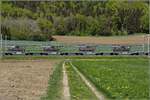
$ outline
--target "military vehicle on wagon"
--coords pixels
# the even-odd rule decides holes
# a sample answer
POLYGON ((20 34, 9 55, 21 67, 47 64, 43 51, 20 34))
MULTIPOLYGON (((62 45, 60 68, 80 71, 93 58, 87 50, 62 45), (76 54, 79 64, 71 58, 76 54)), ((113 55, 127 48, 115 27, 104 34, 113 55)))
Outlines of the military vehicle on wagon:
POLYGON ((43 46, 43 52, 40 54, 43 55, 55 54, 59 54, 60 47, 58 46, 43 46))
POLYGON ((79 52, 83 54, 90 54, 88 55, 92 54, 95 54, 96 48, 95 46, 93 46, 83 45, 79 47, 79 52))
POLYGON ((130 52, 130 46, 124 45, 114 45, 116 46, 112 46, 113 50, 113 52, 115 55, 122 54, 129 54, 130 52))
POLYGON ((9 46, 6 48, 5 49, 5 55, 21 55, 25 54, 25 48, 22 47, 18 45, 13 45, 15 46, 9 46))

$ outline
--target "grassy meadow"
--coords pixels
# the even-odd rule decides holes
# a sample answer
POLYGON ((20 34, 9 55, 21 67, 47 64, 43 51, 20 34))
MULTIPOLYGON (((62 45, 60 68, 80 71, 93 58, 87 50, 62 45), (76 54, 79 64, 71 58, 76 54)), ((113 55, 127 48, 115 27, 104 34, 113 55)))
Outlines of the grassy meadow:
POLYGON ((84 60, 80 61, 80 60, 72 62, 74 66, 75 66, 96 86, 99 91, 103 91, 103 93, 105 93, 108 98, 113 99, 148 99, 149 97, 149 88, 148 90, 149 84, 148 63, 148 59, 139 58, 137 59, 127 59, 121 58, 123 59, 111 59, 91 60, 84 60))

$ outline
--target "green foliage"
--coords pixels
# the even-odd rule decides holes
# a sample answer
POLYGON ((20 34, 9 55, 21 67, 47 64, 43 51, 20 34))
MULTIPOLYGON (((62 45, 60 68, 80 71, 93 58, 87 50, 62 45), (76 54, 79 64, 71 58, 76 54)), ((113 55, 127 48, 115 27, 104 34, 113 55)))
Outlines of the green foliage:
POLYGON ((2 13, 1 11, 2 15, 2 16, 7 17, 15 17, 13 18, 18 17, 27 17, 32 18, 32 12, 29 10, 25 8, 14 7, 12 4, 2 3, 4 4, 0 4, 2 5, 1 9, 2 13))
POLYGON ((86 30, 89 36, 90 35, 94 35, 92 36, 98 35, 99 31, 98 33, 99 25, 99 24, 98 20, 93 18, 94 17, 89 16, 86 20, 88 21, 87 24, 87 28, 86 26, 87 29, 86 30))
MULTIPOLYGON (((47 40, 47 37, 45 35, 41 34, 33 34, 35 35, 31 35, 31 40, 36 41, 43 41, 47 40)), ((25 40, 25 39, 24 38, 24 40, 25 40)))
POLYGON ((144 6, 143 4, 144 14, 141 18, 141 27, 143 31, 143 32, 148 33, 149 33, 149 5, 144 4, 146 5, 144 6))
POLYGON ((39 18, 38 20, 37 18, 37 22, 39 26, 42 31, 42 33, 49 34, 51 34, 52 30, 51 30, 53 26, 52 25, 51 21, 48 20, 43 18, 39 18))
POLYGON ((149 84, 148 65, 148 59, 137 58, 135 59, 124 59, 126 58, 115 59, 111 58, 113 59, 102 59, 98 61, 74 61, 73 63, 87 78, 93 82, 96 87, 101 91, 102 91, 111 99, 149 99, 149 88, 148 90, 149 84))
POLYGON ((99 35, 106 36, 110 36, 111 34, 111 18, 104 15, 100 16, 98 20, 100 24, 101 23, 100 25, 99 23, 99 30, 97 31, 99 31, 98 34, 99 35))
MULTIPOLYGON (((139 33, 148 33, 149 31, 149 5, 147 2, 141 1, 131 1, 113 0, 109 0, 107 1, 35 1, 37 2, 29 1, 3 1, 1 5, 1 12, 3 19, 7 19, 11 17, 12 18, 16 20, 19 19, 23 19, 25 18, 31 20, 31 19, 37 22, 40 30, 40 35, 38 36, 33 33, 32 36, 38 37, 43 36, 48 40, 48 38, 52 35, 75 35, 84 36, 88 35, 99 36, 125 35, 139 33)), ((21 32, 14 31, 21 35, 26 36, 21 39, 28 39, 28 31, 21 34, 19 33, 21 32)), ((19 39, 22 37, 17 37, 15 38, 19 39)), ((16 37, 12 35, 11 37, 16 37)), ((8 27, 7 24, 6 27, 8 27)))
POLYGON ((32 40, 32 36, 37 35, 41 35, 39 34, 40 32, 39 27, 35 21, 34 20, 24 19, 20 19, 22 18, 15 20, 17 19, 12 18, 8 18, 4 20, 2 20, 2 24, 1 27, 6 27, 7 30, 2 30, 2 34, 9 36, 11 36, 10 39, 13 39, 26 40, 24 39, 28 40, 32 40), (8 32, 9 30, 9 34, 8 32))
POLYGON ((55 29, 55 33, 58 35, 65 35, 66 34, 66 30, 67 26, 66 28, 64 18, 58 17, 57 17, 54 23, 56 23, 54 25, 55 29))

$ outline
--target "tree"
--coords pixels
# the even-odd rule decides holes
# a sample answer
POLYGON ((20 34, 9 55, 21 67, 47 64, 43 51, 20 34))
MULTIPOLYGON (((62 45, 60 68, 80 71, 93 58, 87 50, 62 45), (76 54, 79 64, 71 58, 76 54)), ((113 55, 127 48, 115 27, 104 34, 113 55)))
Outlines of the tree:
POLYGON ((86 32, 89 34, 94 36, 99 34, 99 24, 98 20, 93 18, 94 17, 89 16, 87 19, 88 22, 87 23, 86 32))
POLYGON ((118 35, 125 35, 139 33, 148 33, 149 31, 149 21, 148 23, 149 15, 149 3, 145 1, 135 1, 113 0, 108 0, 106 1, 2 1, 1 10, 2 20, 3 29, 4 33, 10 33, 10 36, 14 38, 15 39, 27 39, 27 41, 30 37, 34 37, 33 40, 39 39, 37 40, 47 39, 53 35, 94 35, 92 36, 99 35, 105 36, 118 35), (29 28, 33 25, 38 27, 39 31, 35 33, 35 30, 29 28), (16 29, 19 28, 18 30, 16 29))
POLYGON ((98 31, 97 34, 98 35, 106 36, 110 36, 111 34, 111 28, 112 24, 111 17, 107 17, 106 15, 103 15, 98 18, 99 23, 99 27, 97 31, 98 31))
POLYGON ((149 5, 148 4, 144 4, 143 7, 143 11, 144 15, 142 16, 140 20, 141 22, 141 28, 144 33, 149 33, 149 5))
POLYGON ((52 22, 44 18, 38 18, 37 21, 38 24, 44 34, 51 33, 53 31, 51 31, 53 27, 52 22))
POLYGON ((27 40, 32 40, 32 36, 36 35, 34 34, 40 35, 41 32, 39 27, 37 23, 33 20, 25 19, 20 19, 8 18, 4 20, 2 20, 2 26, 3 30, 2 31, 3 34, 7 34, 7 36, 11 36, 10 39, 14 39, 27 40))
POLYGON ((65 22, 63 17, 58 17, 54 19, 54 22, 55 34, 60 35, 66 35, 66 30, 67 32, 65 22))

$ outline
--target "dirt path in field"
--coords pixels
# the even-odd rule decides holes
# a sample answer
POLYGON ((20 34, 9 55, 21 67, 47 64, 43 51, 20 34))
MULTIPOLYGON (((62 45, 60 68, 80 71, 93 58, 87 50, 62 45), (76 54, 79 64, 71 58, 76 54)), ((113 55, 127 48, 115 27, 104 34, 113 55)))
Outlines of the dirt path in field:
POLYGON ((37 60, 31 61, 0 61, 0 100, 40 100, 40 97, 46 94, 46 90, 48 85, 49 74, 52 72, 53 67, 52 66, 58 61, 44 60, 37 60))
POLYGON ((63 99, 66 100, 70 100, 70 94, 69 87, 68 78, 65 66, 65 61, 63 64, 63 99))
POLYGON ((70 62, 70 63, 73 68, 78 74, 85 83, 91 90, 99 100, 106 100, 106 99, 103 94, 99 92, 93 84, 87 79, 85 77, 82 73, 80 73, 76 67, 70 62))

